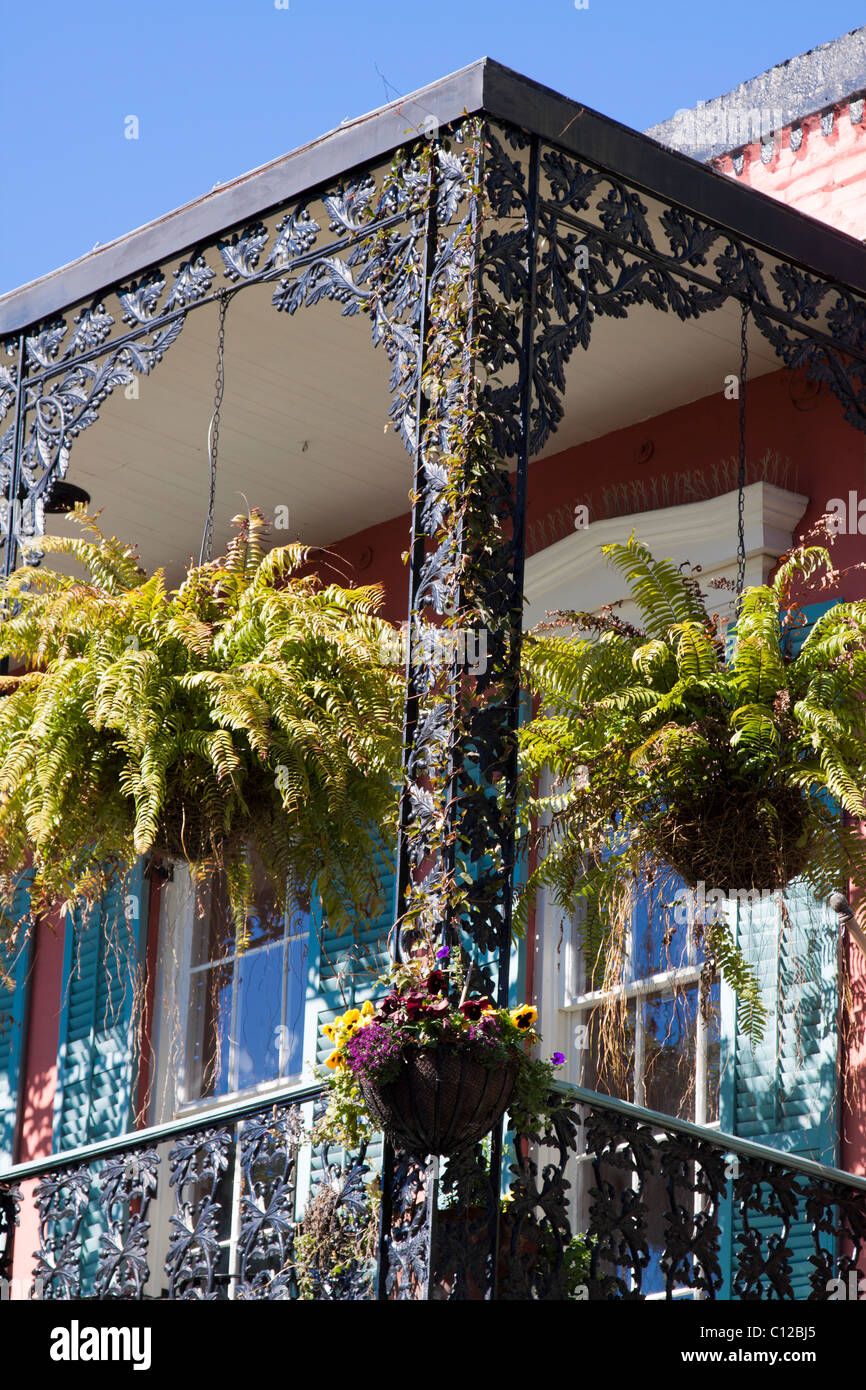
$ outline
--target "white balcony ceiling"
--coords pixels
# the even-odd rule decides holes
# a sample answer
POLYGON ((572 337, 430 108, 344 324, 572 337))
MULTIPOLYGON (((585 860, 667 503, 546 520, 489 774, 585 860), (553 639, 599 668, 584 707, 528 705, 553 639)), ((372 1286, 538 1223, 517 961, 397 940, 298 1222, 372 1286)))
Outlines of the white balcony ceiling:
MULTIPOLYGON (((288 507, 291 538, 322 546, 408 511, 412 461, 392 429, 387 429, 390 365, 382 349, 373 349, 365 316, 343 317, 338 306, 325 302, 291 317, 272 309, 268 286, 250 286, 237 293, 228 310, 223 404, 216 495, 215 554, 228 536, 230 517, 250 503, 272 517, 277 506, 288 507)), ((89 492, 93 508, 102 508, 104 528, 124 539, 135 539, 146 567, 164 566, 174 581, 191 555, 198 555, 208 493, 207 431, 213 406, 218 310, 211 305, 190 312, 182 334, 150 377, 140 379, 138 400, 117 389, 101 408, 99 419, 73 443, 68 478, 89 492)), ((627 319, 597 319, 588 353, 579 348, 569 362, 565 420, 544 451, 545 457, 723 390, 725 376, 739 370, 739 305, 733 302, 689 324, 645 305, 631 310, 627 319)), ((774 354, 754 330, 750 339, 750 377, 779 369, 774 354)), ((61 517, 49 517, 48 530, 62 533, 69 526, 61 517)))

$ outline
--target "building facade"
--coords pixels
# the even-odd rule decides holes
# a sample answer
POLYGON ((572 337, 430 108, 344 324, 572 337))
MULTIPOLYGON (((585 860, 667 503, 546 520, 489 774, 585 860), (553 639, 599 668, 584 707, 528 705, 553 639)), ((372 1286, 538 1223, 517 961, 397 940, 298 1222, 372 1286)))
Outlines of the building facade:
MULTIPOLYGON (((837 537, 840 592, 803 597, 809 622, 835 600, 864 597, 860 501, 866 514, 865 235, 859 188, 866 170, 866 52, 861 31, 800 59, 795 111, 771 73, 642 137, 486 60, 329 136, 0 301, 4 555, 8 573, 20 539, 67 525, 50 500, 70 482, 86 491, 110 532, 136 540, 144 563, 177 580, 199 534, 208 485, 207 437, 220 332, 224 373, 216 515, 228 519, 239 491, 290 535, 329 549, 359 582, 382 582, 391 619, 431 622, 454 583, 461 540, 441 505, 440 459, 457 411, 428 385, 437 357, 436 296, 463 277, 482 306, 465 340, 497 458, 472 505, 497 558, 481 596, 494 614, 490 665, 508 695, 497 703, 480 683, 476 724, 450 730, 455 757, 474 747, 490 774, 513 780, 520 634, 555 609, 596 609, 625 597, 599 549, 634 532, 656 553, 699 567, 702 585, 736 578, 740 500, 747 584, 766 581, 782 554, 841 500, 847 518, 837 537), (746 394, 746 457, 740 453, 740 390, 746 394)), ((866 1116, 862 949, 827 907, 793 885, 786 902, 735 911, 736 931, 765 988, 771 1024, 757 1053, 738 1033, 734 998, 717 984, 709 1013, 697 1007, 701 954, 688 929, 667 940, 642 899, 632 925, 622 1002, 625 1067, 615 1081, 600 1068, 592 1021, 601 999, 588 985, 576 925, 542 897, 524 940, 506 947, 513 888, 523 870, 514 830, 475 805, 469 840, 491 890, 467 934, 498 977, 501 997, 536 1002, 546 1046, 566 1055, 563 1129, 511 1154, 511 1211, 545 1235, 532 1248, 500 1231, 498 1275, 483 1274, 485 1215, 448 1265, 429 1171, 404 1172, 388 1149, 335 1157, 302 1142, 321 1084, 322 1022, 375 993, 394 910, 337 937, 311 894, 286 921, 261 885, 250 950, 234 952, 219 882, 196 891, 183 864, 151 862, 93 913, 43 918, 7 947, 0 1042, 0 1237, 13 1290, 51 1297, 293 1297, 292 1232, 317 1184, 335 1183, 348 1203, 381 1168, 385 1216, 377 1270, 317 1291, 327 1297, 564 1297, 568 1242, 587 1237, 594 1297, 809 1297, 858 1264, 866 1231, 866 1116), (661 1177, 675 1161, 686 1197, 674 1223, 661 1177)), ((437 842, 422 833, 407 772, 399 863, 388 867, 398 909, 416 893, 435 901, 437 842)), ((406 703, 419 739, 426 686, 410 668, 406 703)), ((479 1171, 507 1170, 496 1136, 479 1171)), ((729 591, 712 589, 722 619, 731 616, 729 591)))

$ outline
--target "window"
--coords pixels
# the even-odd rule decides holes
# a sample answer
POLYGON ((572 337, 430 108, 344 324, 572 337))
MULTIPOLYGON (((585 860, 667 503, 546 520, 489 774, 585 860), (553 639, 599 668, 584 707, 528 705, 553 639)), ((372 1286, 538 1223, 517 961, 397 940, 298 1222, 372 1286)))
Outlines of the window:
POLYGON ((295 906, 287 917, 278 911, 261 865, 254 861, 255 905, 247 920, 248 944, 240 951, 228 904, 224 877, 218 875, 199 893, 191 935, 188 983, 188 1022, 186 1032, 184 1101, 190 1102, 221 1097, 301 1074, 310 908, 295 906))
POLYGON ((646 887, 635 905, 624 946, 622 985, 615 989, 595 988, 581 948, 580 921, 570 924, 562 968, 564 983, 562 1007, 570 1026, 573 1079, 586 1086, 652 1109, 701 1124, 718 1123, 720 1052, 718 983, 712 986, 702 1010, 699 1003, 702 962, 702 921, 687 899, 674 905, 675 889, 667 888, 662 897, 646 887))

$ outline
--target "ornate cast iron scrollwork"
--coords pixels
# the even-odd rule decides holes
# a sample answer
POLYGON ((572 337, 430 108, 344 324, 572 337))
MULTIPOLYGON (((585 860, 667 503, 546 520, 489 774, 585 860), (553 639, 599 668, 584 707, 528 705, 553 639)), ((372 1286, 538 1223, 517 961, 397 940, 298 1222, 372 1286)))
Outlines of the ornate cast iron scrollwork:
POLYGON ((148 1275, 149 1206, 156 1193, 159 1157, 155 1150, 141 1150, 106 1160, 99 1175, 99 1205, 106 1217, 106 1229, 100 1236, 95 1288, 97 1298, 141 1299, 148 1275))
POLYGON ((47 1175, 36 1188, 35 1199, 39 1217, 40 1244, 34 1268, 34 1279, 42 1299, 68 1300, 80 1295, 83 1234, 82 1229, 90 1202, 92 1178, 88 1168, 81 1167, 68 1171, 58 1171, 47 1175))
POLYGON ((298 1151, 303 1141, 303 1126, 298 1106, 282 1107, 245 1123, 241 1131, 239 1156, 242 1177, 241 1220, 238 1247, 238 1269, 233 1295, 239 1299, 286 1300, 297 1295, 294 1262, 295 1210, 297 1191, 297 1165, 298 1151))
POLYGON ((215 1128, 183 1138, 169 1154, 169 1184, 175 1190, 176 1212, 171 1218, 172 1230, 166 1262, 169 1299, 215 1300, 226 1293, 227 1271, 218 1269, 222 1255, 220 1221, 226 1206, 224 1179, 228 1173, 233 1155, 234 1139, 233 1128, 215 1128), (223 1276, 218 1285, 218 1274, 223 1276))
MULTIPOLYGON (((220 278, 235 287, 273 282, 273 306, 289 315, 327 299, 349 316, 365 313, 391 364, 391 420, 414 459, 410 623, 412 651, 441 651, 429 637, 441 627, 485 639, 484 663, 453 657, 409 662, 397 921, 468 949, 505 1002, 515 846, 514 805, 527 466, 563 419, 566 367, 576 348, 587 348, 597 316, 622 318, 643 305, 692 320, 739 299, 786 367, 803 367, 837 393, 851 422, 866 430, 866 307, 858 295, 793 266, 783 265, 731 233, 533 136, 479 117, 397 156, 388 174, 364 171, 318 196, 235 228, 170 265, 150 269, 3 345, 0 361, 0 481, 5 500, 0 521, 9 569, 19 541, 39 536, 51 488, 66 473, 72 441, 94 422, 107 396, 153 370, 181 333, 187 314, 213 299, 220 278)), ((564 1252, 570 1240, 567 1169, 578 1121, 564 1104, 542 1145, 559 1156, 538 1169, 525 1140, 517 1145, 511 1224, 504 1237, 498 1213, 499 1137, 493 1137, 490 1159, 455 1162, 442 1181, 460 1205, 486 1182, 485 1217, 470 1220, 457 1248, 438 1212, 438 1177, 415 1164, 386 1164, 380 1297, 434 1296, 431 1260, 449 1265, 448 1296, 493 1296, 503 1238, 515 1267, 506 1296, 561 1297, 564 1252), (438 1221, 439 1255, 430 1247, 438 1221)), ((639 1298, 650 1255, 645 1183, 658 1181, 668 1196, 667 1248, 661 1268, 666 1284, 715 1296, 722 1285, 718 1255, 719 1157, 679 1137, 660 1145, 648 1128, 598 1108, 585 1121, 596 1176, 591 1211, 593 1296, 639 1298)), ((177 1206, 168 1258, 169 1297, 215 1298, 221 1293, 218 1187, 228 1171, 233 1130, 214 1129, 175 1146, 169 1164, 177 1206)), ((242 1131, 241 1157, 245 1194, 238 1287, 247 1298, 265 1296, 268 1262, 291 1263, 294 1123, 286 1112, 270 1128, 264 1119, 242 1131)), ((797 1180, 745 1166, 737 1193, 742 1219, 735 1287, 744 1298, 768 1287, 787 1298, 791 1282, 784 1241, 804 1195, 797 1180), (778 1242, 767 1245, 750 1212, 781 1222, 778 1242)), ((107 1222, 100 1276, 105 1292, 141 1294, 150 1169, 133 1177, 108 1168, 100 1179, 107 1222)), ((86 1175, 65 1174, 40 1186, 44 1280, 53 1293, 74 1287, 73 1256, 86 1175)), ((859 1228, 857 1204, 844 1218, 849 1240, 859 1228)), ((817 1230, 822 1220, 819 1191, 810 1189, 817 1230)), ((815 1278, 827 1267, 819 1243, 815 1278)))

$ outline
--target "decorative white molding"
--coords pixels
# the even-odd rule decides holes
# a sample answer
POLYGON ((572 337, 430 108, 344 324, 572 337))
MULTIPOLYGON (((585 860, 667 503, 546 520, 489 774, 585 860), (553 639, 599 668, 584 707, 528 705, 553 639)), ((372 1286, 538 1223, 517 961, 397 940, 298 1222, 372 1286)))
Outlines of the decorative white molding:
MULTIPOLYGON (((633 531, 657 558, 668 558, 701 566, 701 579, 710 611, 724 613, 731 603, 730 591, 707 588, 704 581, 735 578, 737 562, 737 491, 732 491, 713 499, 598 521, 528 558, 526 564, 524 626, 530 628, 542 620, 547 611, 558 608, 591 611, 626 597, 626 586, 621 576, 604 561, 600 548, 610 542, 625 542, 633 531)), ((780 556, 790 548, 796 527, 804 515, 809 499, 766 482, 757 482, 744 489, 744 526, 747 586, 765 582, 780 556)))

